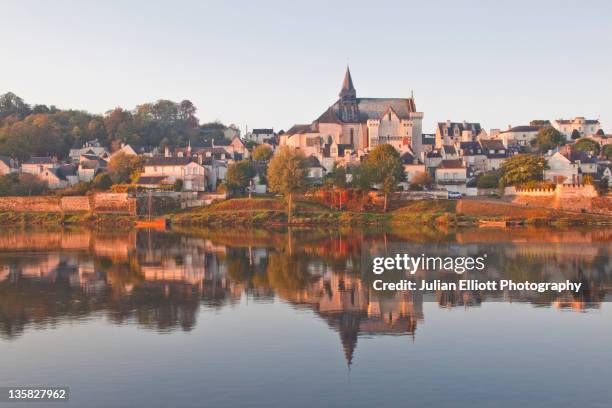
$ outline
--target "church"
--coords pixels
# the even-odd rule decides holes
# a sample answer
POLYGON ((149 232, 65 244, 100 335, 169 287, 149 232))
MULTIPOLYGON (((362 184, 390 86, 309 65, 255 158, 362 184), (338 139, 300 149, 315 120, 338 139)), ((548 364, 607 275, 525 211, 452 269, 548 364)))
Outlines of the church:
POLYGON ((299 148, 306 155, 315 155, 321 157, 338 156, 360 152, 365 153, 379 144, 386 143, 393 145, 399 152, 412 152, 417 157, 422 150, 422 126, 423 112, 417 112, 414 98, 363 98, 357 96, 349 68, 347 67, 338 100, 326 110, 311 124, 295 125, 281 136, 280 144, 299 148))

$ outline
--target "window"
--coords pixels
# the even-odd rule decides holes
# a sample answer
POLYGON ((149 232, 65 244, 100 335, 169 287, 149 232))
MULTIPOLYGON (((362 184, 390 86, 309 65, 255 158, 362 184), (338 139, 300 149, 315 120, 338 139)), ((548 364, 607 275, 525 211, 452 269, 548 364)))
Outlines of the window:
POLYGON ((388 121, 391 121, 391 114, 389 111, 388 116, 388 121))
POLYGON ((354 143, 354 129, 351 128, 350 131, 350 144, 353 145, 354 143))

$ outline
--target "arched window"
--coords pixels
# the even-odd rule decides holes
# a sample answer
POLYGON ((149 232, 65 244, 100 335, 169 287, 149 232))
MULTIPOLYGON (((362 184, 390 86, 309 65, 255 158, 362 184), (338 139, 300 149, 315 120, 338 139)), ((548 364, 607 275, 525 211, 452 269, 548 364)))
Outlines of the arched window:
POLYGON ((388 121, 391 121, 391 112, 389 112, 388 115, 388 121))

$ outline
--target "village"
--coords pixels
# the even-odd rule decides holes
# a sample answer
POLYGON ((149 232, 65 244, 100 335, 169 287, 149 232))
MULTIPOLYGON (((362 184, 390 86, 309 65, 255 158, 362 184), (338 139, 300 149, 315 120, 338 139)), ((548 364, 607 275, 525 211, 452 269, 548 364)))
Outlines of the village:
MULTIPOLYGON (((94 138, 71 148, 66 158, 32 156, 24 160, 9 156, 0 156, 0 176, 24 176, 16 181, 34 180, 40 183, 23 195, 76 195, 92 191, 133 192, 175 195, 181 192, 182 208, 202 206, 226 198, 244 195, 255 196, 287 192, 269 184, 268 166, 281 151, 291 151, 301 158, 303 184, 298 182, 302 192, 329 189, 365 188, 361 169, 373 152, 385 145, 390 146, 401 163, 402 172, 389 187, 374 174, 364 183, 370 192, 383 191, 406 200, 423 199, 459 199, 463 197, 536 196, 554 196, 558 206, 584 212, 592 209, 592 205, 563 206, 567 197, 590 199, 606 196, 612 181, 612 136, 605 133, 598 119, 581 117, 557 119, 539 119, 486 131, 479 122, 443 120, 432 131, 426 133, 422 128, 424 113, 417 110, 415 98, 359 98, 348 66, 336 101, 310 124, 296 124, 286 131, 276 131, 272 128, 246 129, 245 134, 235 125, 218 125, 211 136, 185 140, 182 145, 137 146, 124 141, 111 147, 94 138), (536 167, 528 164, 535 159, 536 167)), ((0 182, 0 195, 11 196, 11 192, 3 192, 0 182)))

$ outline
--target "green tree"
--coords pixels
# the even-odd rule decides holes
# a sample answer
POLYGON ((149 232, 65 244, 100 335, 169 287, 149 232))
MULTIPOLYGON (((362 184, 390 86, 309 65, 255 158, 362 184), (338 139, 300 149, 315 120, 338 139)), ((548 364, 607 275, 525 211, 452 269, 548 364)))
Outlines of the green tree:
POLYGON ((10 116, 13 116, 18 119, 22 119, 31 113, 30 106, 23 101, 24 100, 11 92, 8 92, 0 96, 0 121, 1 121, 10 116))
POLYGON ((531 181, 538 181, 543 179, 543 172, 546 167, 546 161, 543 157, 539 157, 535 155, 525 154, 519 154, 507 159, 501 166, 501 171, 500 184, 504 186, 517 185, 531 181))
POLYGON ((122 152, 112 157, 108 165, 108 170, 114 184, 125 183, 129 183, 137 178, 143 168, 145 159, 143 157, 139 156, 128 155, 122 152))
POLYGON ((572 140, 576 140, 580 138, 581 136, 580 132, 576 129, 574 129, 571 134, 571 138, 572 140))
POLYGON ((603 130, 603 129, 600 128, 596 133, 597 136, 605 136, 605 134, 603 130))
POLYGON ((487 172, 480 175, 477 180, 477 187, 482 189, 486 189, 497 188, 499 185, 500 176, 498 172, 487 172))
POLYGON ((268 145, 262 144, 263 145, 258 145, 253 151, 252 156, 253 154, 253 159, 260 162, 264 162, 269 161, 273 154, 272 148, 268 145))
POLYGON ((608 159, 608 160, 612 160, 612 144, 608 144, 604 146, 602 150, 602 155, 608 159))
POLYGON ((27 173, 12 173, 0 177, 0 196, 18 196, 41 195, 47 192, 48 188, 47 183, 35 176, 27 173))
POLYGON ((533 120, 530 122, 530 126, 551 126, 551 124, 549 120, 533 120))
POLYGON ((93 180, 92 181, 92 187, 97 190, 101 190, 104 191, 110 189, 110 188, 113 184, 113 182, 110 174, 106 172, 104 172, 95 176, 93 180))
POLYGON ((565 144, 565 136, 557 130, 551 126, 547 126, 541 128, 538 132, 536 137, 532 140, 531 144, 535 147, 542 153, 543 153, 553 148, 565 144))
POLYGON ((380 190, 384 195, 384 204, 383 211, 387 210, 389 194, 396 190, 398 185, 405 177, 403 165, 399 154, 395 148, 388 144, 380 144, 373 149, 368 155, 365 161, 365 165, 371 169, 371 174, 374 183, 379 184, 380 190))
POLYGON ((182 179, 177 179, 173 184, 173 191, 177 192, 181 192, 183 189, 184 183, 182 179))
POLYGON ((330 180, 332 185, 337 188, 341 189, 345 189, 347 187, 346 176, 346 171, 345 167, 336 165, 338 164, 334 162, 331 172, 327 176, 330 180))
POLYGON ((243 193, 248 186, 250 182, 256 175, 256 170, 252 162, 248 160, 242 160, 230 164, 227 171, 226 180, 227 187, 234 193, 243 193))
POLYGON ((600 144, 595 141, 591 139, 587 139, 585 138, 578 141, 572 146, 574 150, 581 151, 587 153, 593 152, 594 155, 598 155, 600 151, 600 144))
POLYGON ((362 164, 351 167, 352 180, 351 181, 352 187, 358 191, 361 195, 361 211, 363 211, 365 202, 370 190, 372 185, 372 181, 371 170, 366 166, 362 164))
POLYGON ((288 222, 292 223, 293 201, 293 195, 307 188, 307 171, 305 163, 305 158, 302 153, 294 149, 285 146, 280 149, 270 162, 268 170, 268 178, 270 190, 282 194, 286 197, 288 206, 288 222))

